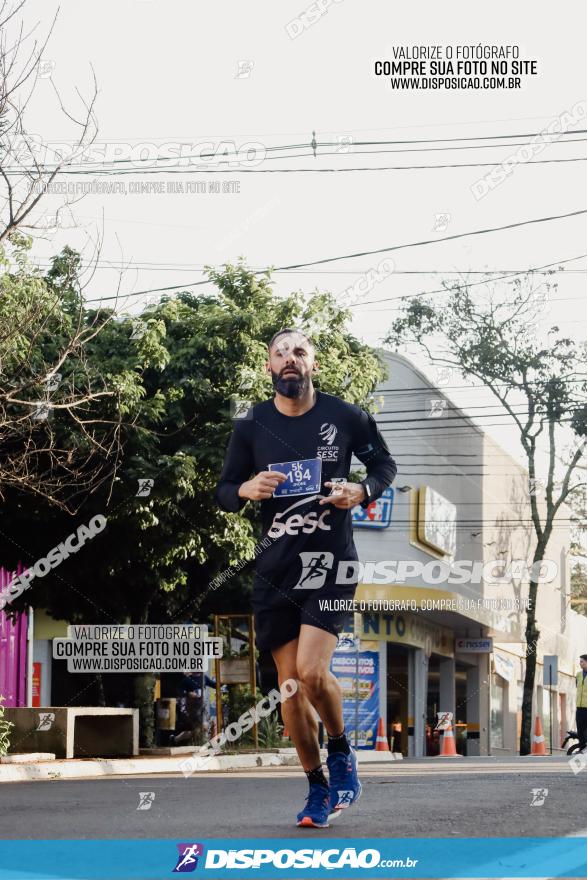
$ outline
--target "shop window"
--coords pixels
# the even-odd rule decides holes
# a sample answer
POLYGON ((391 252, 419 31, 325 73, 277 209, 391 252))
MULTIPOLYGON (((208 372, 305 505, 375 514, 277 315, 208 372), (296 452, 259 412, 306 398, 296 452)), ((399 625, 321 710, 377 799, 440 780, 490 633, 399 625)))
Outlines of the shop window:
POLYGON ((504 748, 504 722, 506 702, 506 691, 507 685, 503 679, 496 675, 493 675, 491 685, 491 702, 490 725, 491 748, 504 748))
POLYGON ((517 705, 516 720, 516 741, 519 741, 521 735, 522 717, 522 710, 524 686, 524 682, 520 679, 517 683, 517 700, 516 707, 517 705))
POLYGON ((543 727, 543 732, 547 749, 548 750, 551 739, 551 728, 553 720, 552 716, 552 712, 554 708, 554 700, 557 698, 555 693, 551 693, 549 688, 540 688, 542 708, 541 714, 543 727))

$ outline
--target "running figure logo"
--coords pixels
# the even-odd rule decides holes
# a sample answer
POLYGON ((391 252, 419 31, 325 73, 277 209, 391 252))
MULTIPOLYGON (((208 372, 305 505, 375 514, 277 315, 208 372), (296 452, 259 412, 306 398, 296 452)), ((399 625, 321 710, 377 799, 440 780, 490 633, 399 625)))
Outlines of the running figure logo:
POLYGON ((547 796, 548 796, 548 788, 535 788, 531 790, 532 798, 530 806, 540 806, 544 804, 547 796))
POLYGON ((45 731, 50 730, 55 719, 55 713, 49 713, 39 713, 39 724, 35 731, 45 731))
POLYGON ((302 572, 299 580, 293 589, 318 589, 324 585, 328 571, 333 567, 334 556, 332 552, 303 552, 299 554, 302 567, 302 572))
POLYGON ((179 853, 177 864, 173 870, 174 873, 185 873, 195 871, 198 863, 198 857, 203 856, 203 845, 199 843, 178 843, 177 846, 179 853))
POLYGON ((151 809, 151 808, 156 796, 155 792, 139 792, 139 804, 136 809, 139 810, 147 810, 151 809))
POLYGON ((338 798, 337 807, 348 807, 352 802, 354 798, 354 791, 350 790, 337 790, 338 798))

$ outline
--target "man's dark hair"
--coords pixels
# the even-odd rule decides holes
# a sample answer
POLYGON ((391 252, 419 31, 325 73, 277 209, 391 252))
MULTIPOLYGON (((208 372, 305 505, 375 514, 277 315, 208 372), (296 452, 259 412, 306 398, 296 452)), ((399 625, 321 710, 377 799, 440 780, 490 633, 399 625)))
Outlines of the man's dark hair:
POLYGON ((580 659, 587 661, 587 654, 582 654, 581 656, 580 654, 580 659))
POLYGON ((270 340, 268 344, 268 350, 270 351, 273 345, 278 338, 283 335, 287 335, 295 333, 302 336, 305 339, 313 346, 312 340, 309 337, 304 331, 298 328, 284 328, 275 333, 270 340))

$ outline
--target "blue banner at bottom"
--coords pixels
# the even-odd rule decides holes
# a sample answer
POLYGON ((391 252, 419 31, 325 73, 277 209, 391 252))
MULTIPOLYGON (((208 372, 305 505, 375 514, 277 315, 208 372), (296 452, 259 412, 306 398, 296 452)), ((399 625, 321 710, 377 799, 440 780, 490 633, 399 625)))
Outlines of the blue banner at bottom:
POLYGON ((434 839, 404 838, 335 839, 306 837, 289 839, 123 840, 0 841, 0 880, 139 880, 159 880, 183 874, 209 878, 248 877, 287 880, 291 878, 414 878, 587 878, 587 838, 544 838, 434 839))

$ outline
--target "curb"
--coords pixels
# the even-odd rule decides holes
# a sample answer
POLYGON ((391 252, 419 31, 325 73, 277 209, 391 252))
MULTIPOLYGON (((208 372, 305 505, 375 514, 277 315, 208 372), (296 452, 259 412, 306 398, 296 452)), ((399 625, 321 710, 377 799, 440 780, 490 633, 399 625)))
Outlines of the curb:
MULTIPOLYGON (((197 757, 193 754, 174 757, 114 759, 76 759, 20 764, 0 764, 0 782, 12 782, 114 777, 122 775, 137 775, 164 773, 173 773, 185 776, 185 770, 189 771, 188 775, 206 772, 226 772, 264 767, 284 767, 299 766, 299 761, 294 749, 289 749, 274 753, 258 753, 238 755, 222 755, 209 758, 197 757)), ((366 752, 359 753, 359 764, 388 762, 398 760, 394 753, 366 752)))
POLYGON ((27 764, 39 762, 46 762, 56 760, 56 755, 53 753, 20 753, 8 755, 0 757, 0 764, 27 764))
MULTIPOLYGON (((356 753, 359 766, 364 766, 365 764, 380 763, 387 763, 404 759, 402 753, 394 753, 390 751, 364 750, 357 750, 356 753)), ((284 748, 279 750, 279 754, 285 756, 294 758, 293 764, 298 764, 297 755, 295 748, 284 748)), ((327 757, 327 749, 320 749, 320 755, 324 763, 327 757)))

